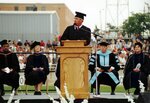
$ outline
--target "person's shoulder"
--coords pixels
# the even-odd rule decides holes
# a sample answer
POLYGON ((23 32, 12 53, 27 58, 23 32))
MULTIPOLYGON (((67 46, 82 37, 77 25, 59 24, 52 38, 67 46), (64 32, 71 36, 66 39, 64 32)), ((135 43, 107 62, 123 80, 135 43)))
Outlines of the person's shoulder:
POLYGON ((109 54, 112 58, 113 57, 118 58, 117 54, 116 54, 112 52, 109 54))
POLYGON ((110 52, 110 56, 111 55, 115 56, 116 54, 112 52, 110 52))
POLYGON ((134 54, 130 54, 128 57, 128 59, 134 59, 132 58, 136 55, 134 54))
POLYGON ((84 25, 82 25, 83 30, 84 29, 91 30, 90 28, 84 25))
POLYGON ((43 53, 45 52, 41 53, 41 55, 39 56, 45 57, 47 56, 43 53))
POLYGON ((27 57, 29 58, 33 58, 34 56, 34 54, 31 54, 27 57))
POLYGON ((65 30, 69 30, 74 28, 74 26, 72 25, 68 25, 70 26, 67 26, 65 30))
POLYGON ((144 57, 150 59, 148 55, 149 54, 143 53, 144 57))
POLYGON ((0 55, 6 56, 5 55, 3 52, 0 52, 0 55))
POLYGON ((67 28, 73 28, 74 26, 75 25, 71 25, 67 26, 67 28))

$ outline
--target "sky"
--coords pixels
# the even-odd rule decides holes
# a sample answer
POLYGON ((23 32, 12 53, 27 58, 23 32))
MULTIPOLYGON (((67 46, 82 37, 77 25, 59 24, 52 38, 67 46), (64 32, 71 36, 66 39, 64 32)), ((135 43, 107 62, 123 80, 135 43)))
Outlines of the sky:
POLYGON ((68 8, 75 14, 75 11, 79 11, 84 13, 88 15, 85 17, 84 22, 83 24, 91 28, 91 30, 95 30, 94 29, 96 25, 99 29, 103 30, 107 29, 106 25, 104 24, 109 23, 115 26, 121 26, 123 21, 129 17, 127 16, 131 16, 133 12, 134 13, 144 12, 144 6, 146 11, 148 10, 147 7, 146 3, 148 3, 150 7, 150 0, 4 0, 0 0, 0 3, 65 3, 68 8), (106 4, 107 4, 107 8, 106 9, 106 4), (105 2, 107 1, 107 3, 105 2))

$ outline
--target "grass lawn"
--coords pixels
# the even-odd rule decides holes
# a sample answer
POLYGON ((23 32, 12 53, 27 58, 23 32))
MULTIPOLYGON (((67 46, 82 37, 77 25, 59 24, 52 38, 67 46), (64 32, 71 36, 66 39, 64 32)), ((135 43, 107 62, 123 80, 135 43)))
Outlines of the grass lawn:
MULTIPOLYGON (((111 92, 111 87, 104 85, 103 84, 100 88, 101 92, 111 92)), ((125 89, 124 88, 122 85, 118 85, 116 88, 115 92, 118 93, 125 93, 125 89)), ((25 85, 23 85, 18 88, 18 93, 23 92, 25 92, 25 85)), ((4 86, 5 90, 6 93, 10 93, 11 91, 11 87, 6 85, 4 86)), ((54 86, 49 86, 49 93, 54 92, 56 92, 54 86)), ((28 86, 28 91, 30 92, 34 92, 34 86, 28 86)), ((47 86, 43 85, 42 90, 44 92, 46 92, 46 87, 47 86)), ((131 89, 130 92, 133 93, 134 89, 131 89)), ((89 86, 89 92, 91 90, 89 86)))

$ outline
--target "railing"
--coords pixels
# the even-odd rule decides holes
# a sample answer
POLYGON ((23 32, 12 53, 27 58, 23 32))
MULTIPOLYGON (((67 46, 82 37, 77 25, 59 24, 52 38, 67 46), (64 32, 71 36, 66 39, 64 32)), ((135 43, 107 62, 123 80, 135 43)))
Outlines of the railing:
MULTIPOLYGON (((49 70, 50 72, 54 72, 55 70, 55 69, 59 55, 54 51, 52 52, 40 52, 45 55, 46 55, 47 58, 49 62, 49 68, 50 66, 49 70)), ((14 52, 17 54, 20 66, 21 72, 23 72, 26 64, 27 57, 31 54, 34 54, 30 52, 14 52)))

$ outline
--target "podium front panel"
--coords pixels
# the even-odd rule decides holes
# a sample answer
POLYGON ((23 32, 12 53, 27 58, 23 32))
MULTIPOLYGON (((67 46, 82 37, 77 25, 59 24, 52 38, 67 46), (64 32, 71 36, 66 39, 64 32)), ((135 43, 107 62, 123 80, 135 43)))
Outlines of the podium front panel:
POLYGON ((64 88, 64 84, 66 83, 69 93, 74 95, 77 98, 87 98, 89 97, 89 93, 88 78, 88 69, 87 65, 88 61, 87 63, 88 58, 87 54, 65 54, 67 55, 62 55, 60 59, 61 63, 61 68, 60 72, 61 72, 60 76, 61 82, 60 81, 61 85, 61 91, 65 96, 64 91, 65 93, 64 88))

